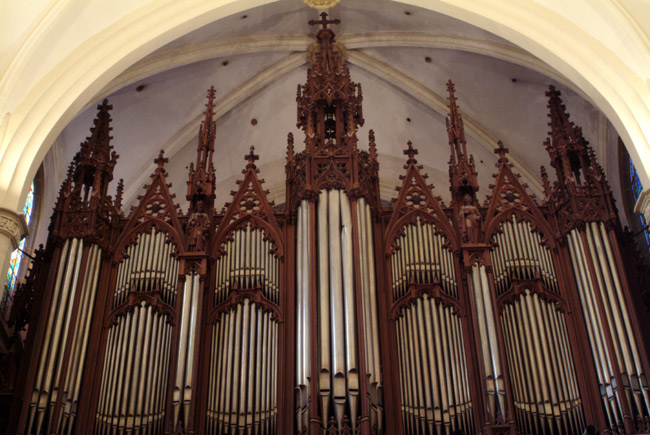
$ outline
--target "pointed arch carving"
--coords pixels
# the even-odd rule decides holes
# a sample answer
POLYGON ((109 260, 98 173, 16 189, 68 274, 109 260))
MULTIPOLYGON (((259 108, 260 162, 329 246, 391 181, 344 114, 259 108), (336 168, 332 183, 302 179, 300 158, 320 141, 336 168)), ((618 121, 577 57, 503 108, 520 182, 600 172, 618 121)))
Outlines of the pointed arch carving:
POLYGON ((259 157, 254 154, 254 147, 251 147, 250 153, 244 157, 249 161, 246 167, 243 171, 244 179, 236 181, 240 189, 230 192, 234 199, 225 205, 225 211, 216 232, 211 252, 216 259, 221 255, 221 245, 230 238, 233 232, 244 227, 249 223, 253 229, 262 229, 274 245, 274 253, 278 258, 282 259, 284 255, 284 245, 279 224, 272 208, 274 204, 267 199, 268 191, 263 188, 264 180, 258 177, 259 171, 253 162, 259 157))
POLYGON ((120 241, 132 238, 144 229, 156 225, 162 228, 167 228, 169 234, 173 236, 179 249, 186 249, 186 243, 183 228, 179 218, 183 216, 180 207, 174 202, 175 196, 170 191, 171 184, 166 182, 167 174, 163 165, 169 161, 164 156, 162 149, 158 158, 153 161, 158 165, 151 177, 152 182, 144 186, 146 192, 138 197, 139 202, 137 206, 133 207, 128 217, 128 221, 120 237, 120 241))
POLYGON ((410 156, 405 167, 406 173, 399 178, 403 181, 401 187, 395 188, 400 192, 397 198, 393 203, 393 212, 388 223, 385 236, 387 250, 386 254, 389 255, 395 250, 394 241, 401 233, 403 227, 414 222, 419 217, 425 222, 434 224, 437 231, 446 238, 452 251, 457 251, 458 245, 454 231, 447 215, 443 209, 440 198, 434 196, 432 192, 433 186, 426 183, 428 175, 420 173, 421 167, 414 158, 417 151, 409 140, 407 149, 404 153, 410 156))
POLYGON ((509 162, 506 156, 507 150, 500 141, 496 152, 500 157, 496 165, 498 171, 494 176, 495 184, 490 186, 492 192, 488 200, 485 222, 484 241, 489 244, 494 232, 498 231, 502 223, 514 214, 532 225, 533 229, 538 231, 544 242, 548 243, 548 247, 552 249, 555 247, 554 233, 550 224, 547 220, 534 199, 526 190, 527 186, 519 181, 520 175, 513 172, 513 164, 509 162))

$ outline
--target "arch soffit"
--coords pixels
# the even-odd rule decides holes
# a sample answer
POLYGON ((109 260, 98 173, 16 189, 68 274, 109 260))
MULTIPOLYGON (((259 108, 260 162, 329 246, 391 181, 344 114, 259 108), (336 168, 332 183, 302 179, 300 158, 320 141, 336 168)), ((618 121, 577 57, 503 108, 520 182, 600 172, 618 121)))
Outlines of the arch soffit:
MULTIPOLYGON (((0 121, 0 174, 0 201, 6 208, 17 209, 39 164, 53 140, 87 102, 90 95, 94 95, 122 71, 149 53, 180 36, 218 19, 273 0, 243 0, 204 2, 197 0, 180 0, 176 2, 150 4, 129 14, 87 40, 47 74, 16 107, 12 115, 4 114, 0 121)), ((614 124, 626 143, 632 144, 629 151, 638 168, 643 183, 650 186, 650 110, 647 80, 638 76, 621 58, 607 49, 604 45, 561 15, 542 5, 516 0, 517 5, 497 3, 485 4, 470 1, 430 0, 399 0, 404 3, 443 13, 499 35, 536 55, 567 77, 586 93, 614 124), (562 32, 548 32, 549 28, 562 28, 562 32)))

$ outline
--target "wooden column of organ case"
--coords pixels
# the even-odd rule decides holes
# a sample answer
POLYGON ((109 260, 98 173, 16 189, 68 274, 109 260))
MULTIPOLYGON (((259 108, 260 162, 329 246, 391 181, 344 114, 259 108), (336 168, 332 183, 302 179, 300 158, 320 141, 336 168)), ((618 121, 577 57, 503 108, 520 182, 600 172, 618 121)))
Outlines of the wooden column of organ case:
POLYGON ((252 146, 232 200, 220 211, 215 209, 215 170, 212 162, 215 146, 214 89, 209 89, 207 107, 199 135, 196 162, 189 167, 187 212, 177 206, 167 184, 162 150, 146 190, 128 214, 121 211, 122 182, 114 198, 106 193, 117 157, 111 146, 109 104, 104 100, 88 137, 71 164, 52 217, 48 243, 22 292, 30 292, 32 304, 16 304, 16 310, 29 310, 28 344, 14 401, 10 433, 32 434, 59 433, 335 434, 562 433, 580 434, 588 424, 616 433, 640 433, 649 427, 648 353, 635 309, 637 291, 625 271, 620 226, 607 180, 579 127, 573 126, 555 88, 549 90, 550 137, 545 144, 558 179, 551 185, 542 167, 545 198, 540 201, 529 195, 500 144, 494 184, 485 203, 477 202, 478 181, 473 158, 468 153, 453 84, 449 82, 450 205, 435 196, 409 142, 398 196, 391 204, 380 202, 376 145, 372 130, 367 151, 358 148, 357 128, 363 124, 361 86, 351 81, 342 50, 324 14, 311 54, 307 82, 298 88, 298 125, 305 133, 304 150, 296 153, 292 134, 288 137, 285 204, 269 203, 252 146))

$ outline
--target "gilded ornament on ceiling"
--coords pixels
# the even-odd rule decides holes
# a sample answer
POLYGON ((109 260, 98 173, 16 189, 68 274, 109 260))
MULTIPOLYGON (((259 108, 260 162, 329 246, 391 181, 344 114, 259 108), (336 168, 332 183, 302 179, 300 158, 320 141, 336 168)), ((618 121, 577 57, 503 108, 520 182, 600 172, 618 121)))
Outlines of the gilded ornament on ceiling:
POLYGON ((303 0, 305 4, 309 6, 310 7, 320 10, 324 10, 332 7, 338 4, 342 0, 303 0))

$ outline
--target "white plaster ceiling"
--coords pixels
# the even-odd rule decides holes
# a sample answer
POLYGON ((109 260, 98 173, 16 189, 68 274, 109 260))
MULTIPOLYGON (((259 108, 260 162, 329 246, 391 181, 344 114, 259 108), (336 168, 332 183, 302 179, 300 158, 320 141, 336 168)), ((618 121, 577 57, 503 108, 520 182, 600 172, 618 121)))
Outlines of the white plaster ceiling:
MULTIPOLYGON (((480 197, 487 195, 496 159, 492 150, 500 138, 511 151, 511 159, 533 193, 540 194, 539 165, 548 165, 548 156, 542 144, 548 130, 545 92, 552 83, 561 90, 572 120, 582 127, 585 137, 591 142, 606 169, 616 195, 620 197, 615 142, 616 134, 608 120, 565 79, 539 60, 501 38, 447 16, 382 0, 344 0, 330 11, 331 18, 341 18, 342 24, 333 27, 338 39, 348 48, 351 76, 363 87, 365 124, 359 132, 361 148, 366 147, 369 128, 375 130, 379 155, 382 198, 390 200, 406 157, 401 153, 410 139, 421 153, 417 156, 436 187, 435 193, 448 200, 448 169, 449 147, 445 126, 446 80, 453 79, 460 108, 464 116, 469 149, 475 156, 481 186, 480 197)), ((303 135, 296 127, 296 85, 306 81, 305 50, 317 30, 306 22, 318 18, 318 11, 306 7, 301 0, 282 0, 217 21, 175 40, 119 75, 64 129, 45 159, 46 190, 44 196, 45 216, 51 210, 66 167, 88 133, 99 101, 106 95, 113 107, 113 143, 120 156, 113 175, 125 181, 125 209, 132 205, 153 168, 152 162, 162 147, 170 159, 167 170, 179 203, 185 209, 187 166, 195 157, 198 127, 204 109, 206 89, 213 84, 217 90, 217 131, 215 159, 218 208, 226 202, 245 164, 243 157, 252 144, 260 156, 258 166, 274 201, 284 203, 284 162, 287 132, 294 133, 297 152, 302 148, 303 135)))

